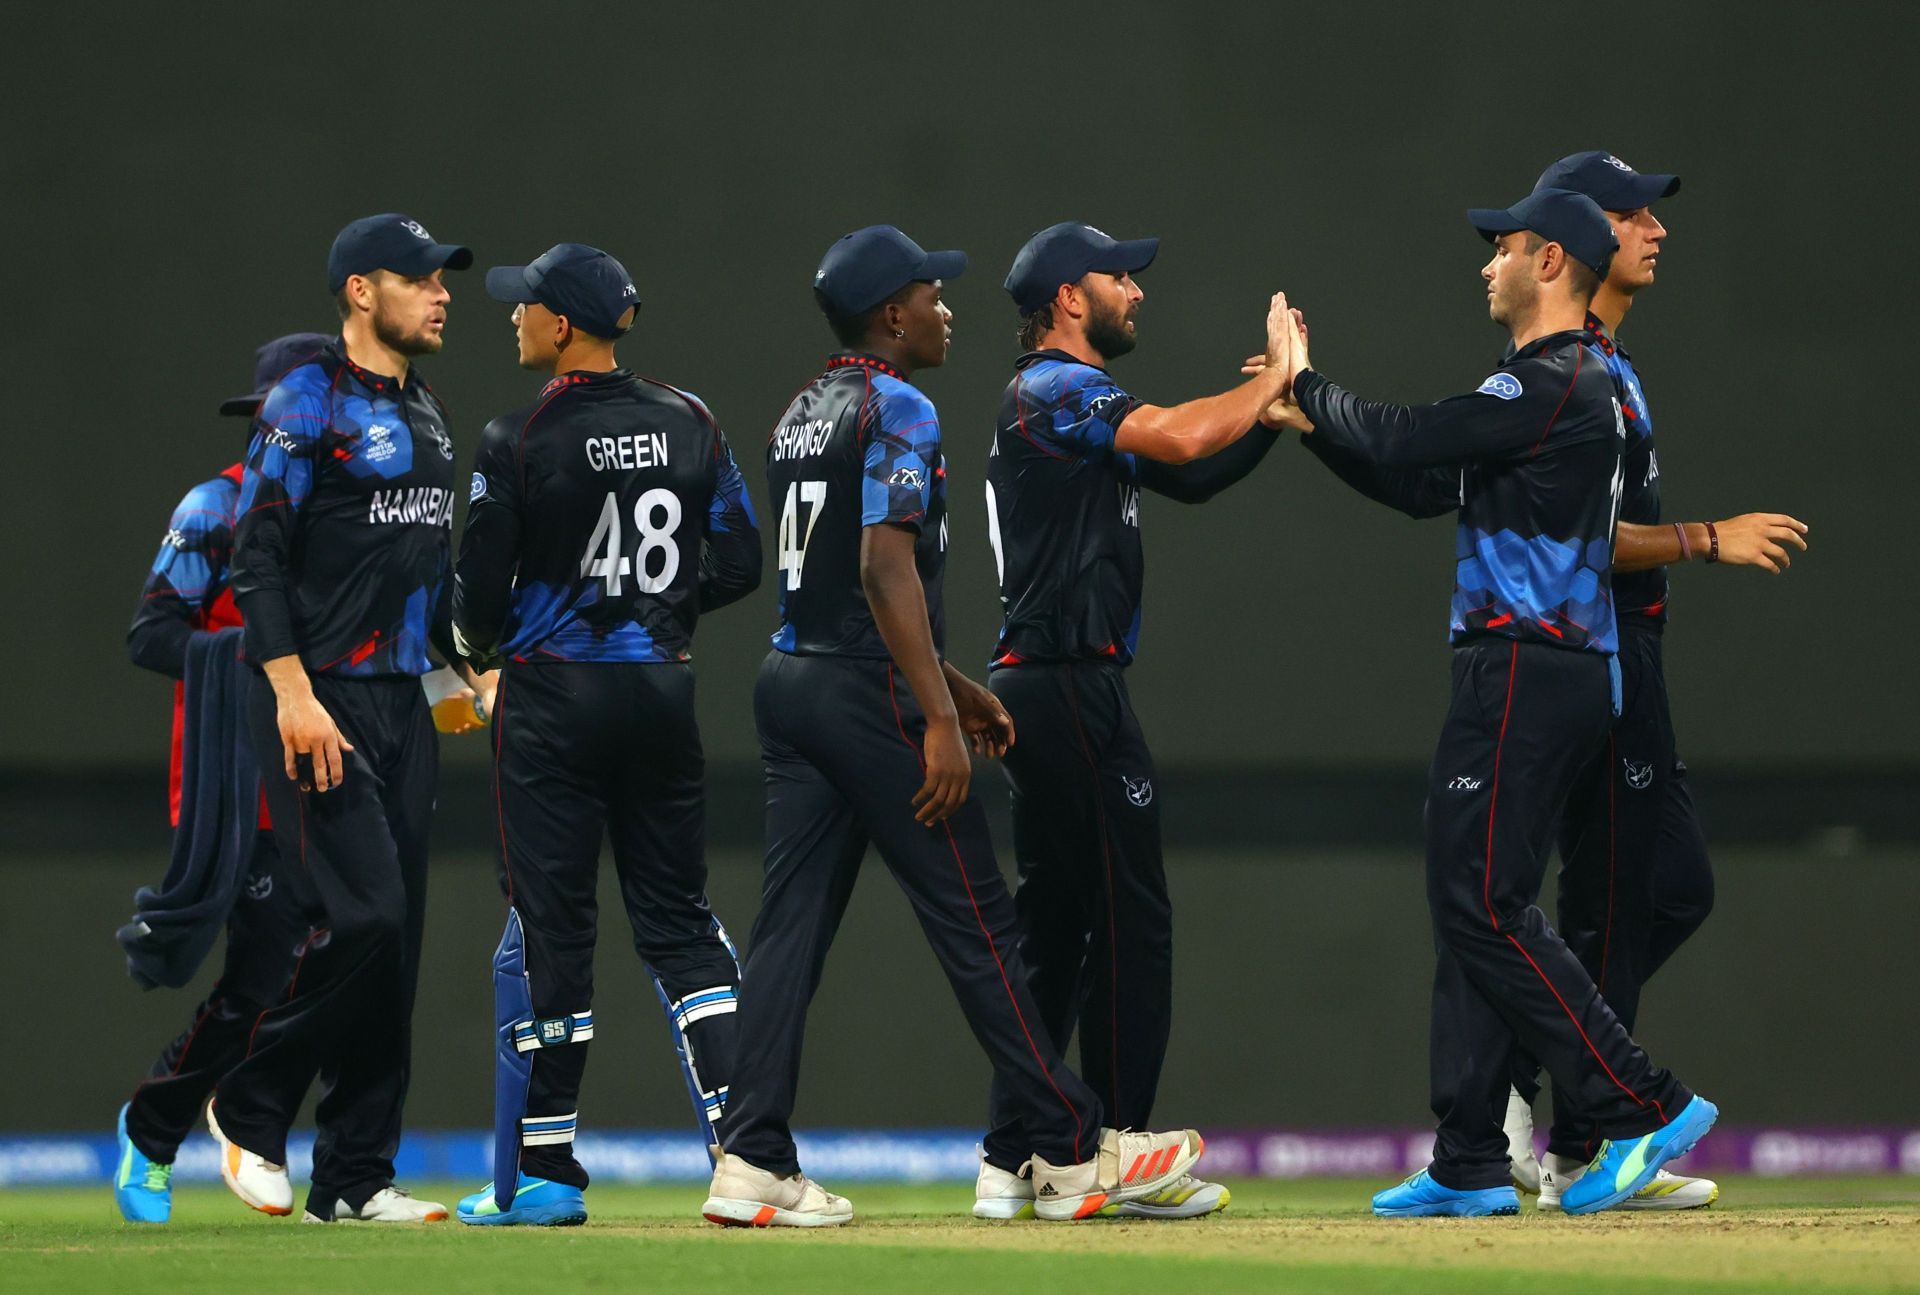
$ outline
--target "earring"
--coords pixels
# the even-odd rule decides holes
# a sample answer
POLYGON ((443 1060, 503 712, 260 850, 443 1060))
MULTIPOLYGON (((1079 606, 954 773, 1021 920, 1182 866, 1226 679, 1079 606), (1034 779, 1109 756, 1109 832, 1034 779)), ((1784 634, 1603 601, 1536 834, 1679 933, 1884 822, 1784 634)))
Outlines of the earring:
POLYGON ((897 338, 904 338, 904 330, 895 329, 892 334, 897 338))

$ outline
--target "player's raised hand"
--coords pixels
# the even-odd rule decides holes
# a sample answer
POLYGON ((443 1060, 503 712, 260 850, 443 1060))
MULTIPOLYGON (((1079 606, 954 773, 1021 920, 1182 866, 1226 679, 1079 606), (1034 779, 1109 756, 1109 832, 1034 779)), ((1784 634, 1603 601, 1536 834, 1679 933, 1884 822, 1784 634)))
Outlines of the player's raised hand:
POLYGON ((927 826, 933 826, 947 819, 966 802, 970 783, 972 766, 959 722, 954 718, 928 721, 923 744, 924 782, 912 799, 916 821, 927 826))
POLYGON ((1753 565, 1778 575, 1791 565, 1789 546, 1807 551, 1808 525, 1788 515, 1768 513, 1749 513, 1714 523, 1719 539, 1719 561, 1724 564, 1753 565))
POLYGON ((1289 316, 1284 294, 1277 292, 1271 296, 1266 321, 1266 345, 1258 371, 1272 371, 1284 374, 1289 382, 1291 378, 1290 360, 1294 334, 1293 322, 1289 316))

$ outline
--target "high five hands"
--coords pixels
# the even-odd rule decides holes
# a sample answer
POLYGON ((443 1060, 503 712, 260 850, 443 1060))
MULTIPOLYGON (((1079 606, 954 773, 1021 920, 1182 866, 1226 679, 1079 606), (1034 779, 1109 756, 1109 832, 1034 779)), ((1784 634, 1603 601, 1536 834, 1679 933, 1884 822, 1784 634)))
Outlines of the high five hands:
POLYGON ((1286 373, 1286 384, 1281 393, 1260 415, 1260 423, 1271 428, 1292 428, 1306 434, 1313 430, 1313 425, 1292 399, 1291 384, 1301 371, 1311 367, 1308 351, 1308 329, 1301 311, 1288 305, 1285 293, 1276 293, 1271 300, 1268 322, 1268 348, 1265 354, 1247 357, 1241 369, 1242 375, 1255 376, 1272 367, 1286 373))

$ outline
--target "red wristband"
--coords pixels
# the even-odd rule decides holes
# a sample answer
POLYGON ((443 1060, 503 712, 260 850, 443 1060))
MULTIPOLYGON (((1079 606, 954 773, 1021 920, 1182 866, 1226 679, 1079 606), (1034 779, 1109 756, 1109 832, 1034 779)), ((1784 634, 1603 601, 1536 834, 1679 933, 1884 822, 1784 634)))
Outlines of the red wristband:
POLYGON ((1682 562, 1691 560, 1691 551, 1684 523, 1674 523, 1673 527, 1679 542, 1681 558, 1682 562))
POLYGON ((1719 546, 1716 527, 1711 521, 1705 523, 1709 538, 1709 549, 1706 560, 1709 564, 1719 562, 1719 546))

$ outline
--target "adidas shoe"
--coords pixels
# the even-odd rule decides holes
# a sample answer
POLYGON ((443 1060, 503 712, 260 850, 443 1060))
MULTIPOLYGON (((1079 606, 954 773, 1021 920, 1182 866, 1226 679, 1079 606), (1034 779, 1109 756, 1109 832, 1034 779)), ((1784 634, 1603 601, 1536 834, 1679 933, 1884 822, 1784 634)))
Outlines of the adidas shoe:
POLYGON ((1180 1219, 1198 1217, 1226 1209, 1231 1202, 1231 1192, 1223 1185, 1209 1182, 1187 1174, 1151 1195, 1102 1207, 1099 1212, 1101 1217, 1141 1217, 1165 1219, 1180 1219))
POLYGON ((251 1208, 270 1215, 283 1216, 292 1214, 293 1192, 285 1165, 273 1163, 229 1140, 222 1130, 216 1117, 214 1106, 210 1102, 206 1115, 208 1128, 219 1148, 221 1177, 230 1190, 251 1208))
POLYGON ((1661 1128, 1639 1137, 1607 1141, 1586 1171, 1561 1191, 1560 1208, 1567 1214, 1587 1214, 1619 1205, 1652 1183, 1659 1170, 1668 1162, 1686 1153, 1707 1133, 1718 1117, 1718 1108, 1697 1094, 1661 1128))
POLYGON ((1018 1172, 1011 1173, 987 1162, 981 1148, 976 1182, 976 1199, 972 1208, 974 1218, 998 1220, 1034 1219, 1034 1185, 1029 1177, 1031 1161, 1018 1172))
POLYGON ((780 1176, 754 1166, 739 1157, 722 1151, 717 1158, 709 1195, 701 1210, 709 1222, 729 1226, 762 1226, 819 1227, 840 1225, 851 1221, 854 1212, 848 1199, 827 1192, 803 1174, 780 1176))
POLYGON ((303 1214, 302 1222, 317 1224, 335 1222, 424 1223, 445 1221, 449 1215, 446 1207, 440 1203, 415 1199, 405 1189, 390 1185, 375 1193, 357 1210, 342 1200, 334 1200, 327 1216, 323 1217, 310 1206, 303 1214))
POLYGON ((1536 1194, 1542 1190, 1541 1163, 1535 1153, 1533 1113, 1531 1105, 1514 1089, 1510 1088, 1507 1109, 1503 1127, 1507 1139, 1511 1175, 1514 1187, 1520 1192, 1536 1194))
POLYGON ((1035 1217, 1052 1221, 1085 1219, 1097 1216, 1104 1207, 1152 1196, 1183 1177, 1204 1151, 1204 1139, 1192 1129, 1158 1133, 1144 1133, 1103 1128, 1095 1158, 1076 1164, 1056 1166, 1035 1155, 1030 1162, 1035 1196, 1035 1217))
POLYGON ((1537 1206, 1541 1211, 1558 1211, 1561 1207, 1562 1192, 1585 1172, 1586 1162, 1549 1151, 1540 1161, 1541 1177, 1537 1206))
POLYGON ((1378 1217, 1476 1217, 1514 1215, 1519 1211, 1518 1197, 1512 1186, 1472 1190, 1448 1188, 1434 1181, 1427 1170, 1423 1169, 1396 1186, 1377 1193, 1372 1198, 1372 1211, 1378 1217))
POLYGON ((123 1104, 117 1120, 117 1137, 120 1153, 114 1181, 115 1199, 123 1219, 133 1223, 167 1223, 170 1217, 173 1165, 150 1161, 131 1140, 126 1125, 128 1106, 123 1104))
MULTIPOLYGON (((1616 1209, 1645 1211, 1679 1211, 1702 1208, 1714 1204, 1719 1194, 1717 1183, 1710 1179, 1681 1176, 1662 1169, 1640 1191, 1620 1202, 1616 1209)), ((1559 1210, 1562 1191, 1586 1172, 1587 1163, 1549 1153, 1543 1164, 1543 1183, 1539 1204, 1541 1210, 1559 1210)))

